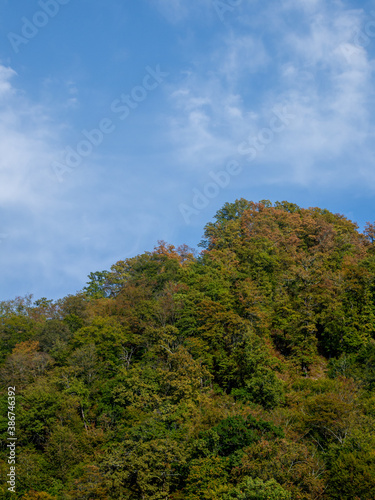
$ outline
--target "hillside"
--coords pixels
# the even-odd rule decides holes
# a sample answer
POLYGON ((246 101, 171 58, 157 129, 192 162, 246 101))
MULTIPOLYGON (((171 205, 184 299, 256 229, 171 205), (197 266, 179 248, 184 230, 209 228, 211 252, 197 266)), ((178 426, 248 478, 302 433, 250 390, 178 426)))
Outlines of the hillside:
POLYGON ((34 500, 104 499, 177 500, 316 500, 374 500, 375 492, 375 226, 368 224, 362 235, 357 225, 343 216, 318 208, 303 209, 289 202, 252 202, 242 199, 225 205, 205 227, 200 254, 183 245, 177 248, 161 241, 153 251, 115 263, 109 271, 92 272, 83 291, 58 300, 19 298, 0 303, 1 451, 0 455, 1 497, 34 500), (16 494, 9 492, 5 479, 9 471, 8 387, 15 387, 16 494))

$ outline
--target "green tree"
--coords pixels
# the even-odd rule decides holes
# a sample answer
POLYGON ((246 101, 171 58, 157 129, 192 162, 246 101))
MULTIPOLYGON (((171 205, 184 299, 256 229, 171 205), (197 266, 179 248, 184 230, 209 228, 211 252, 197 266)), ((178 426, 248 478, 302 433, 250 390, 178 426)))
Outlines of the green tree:
POLYGON ((291 500, 291 493, 280 486, 275 480, 271 479, 265 482, 261 479, 257 478, 254 479, 249 477, 244 480, 241 484, 229 491, 229 493, 223 495, 223 500, 291 500))

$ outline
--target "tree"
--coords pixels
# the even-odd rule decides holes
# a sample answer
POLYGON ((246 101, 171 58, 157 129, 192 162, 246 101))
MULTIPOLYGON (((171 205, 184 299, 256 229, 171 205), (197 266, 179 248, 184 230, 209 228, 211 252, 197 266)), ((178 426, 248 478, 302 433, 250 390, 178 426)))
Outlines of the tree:
POLYGON ((223 500, 291 500, 291 493, 280 486, 274 479, 264 482, 262 479, 256 478, 255 479, 248 477, 239 485, 231 490, 223 496, 223 500))
POLYGON ((88 276, 89 280, 87 283, 87 286, 83 289, 86 295, 91 298, 94 299, 102 298, 106 298, 110 296, 109 285, 108 286, 109 271, 99 271, 95 272, 91 272, 88 276))
POLYGON ((16 385, 20 391, 27 383, 33 382, 38 376, 42 375, 53 365, 53 360, 47 353, 38 352, 39 342, 37 341, 27 341, 16 344, 11 354, 6 360, 0 371, 0 376, 5 386, 16 385))

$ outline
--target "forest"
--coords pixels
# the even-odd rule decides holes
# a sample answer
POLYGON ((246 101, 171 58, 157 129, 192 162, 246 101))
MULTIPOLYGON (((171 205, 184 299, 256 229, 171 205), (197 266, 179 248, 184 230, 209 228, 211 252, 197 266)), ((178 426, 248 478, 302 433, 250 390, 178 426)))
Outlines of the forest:
POLYGON ((22 297, 0 302, 0 419, 1 445, 0 454, 0 498, 30 500, 324 500, 375 500, 375 224, 367 223, 363 232, 345 216, 318 208, 302 208, 290 202, 250 201, 240 199, 224 205, 205 227, 199 251, 159 241, 153 251, 115 262, 109 270, 92 272, 83 290, 57 300, 22 297), (9 432, 15 427, 15 490, 9 490, 9 432), (9 418, 9 386, 15 391, 14 420, 9 418))

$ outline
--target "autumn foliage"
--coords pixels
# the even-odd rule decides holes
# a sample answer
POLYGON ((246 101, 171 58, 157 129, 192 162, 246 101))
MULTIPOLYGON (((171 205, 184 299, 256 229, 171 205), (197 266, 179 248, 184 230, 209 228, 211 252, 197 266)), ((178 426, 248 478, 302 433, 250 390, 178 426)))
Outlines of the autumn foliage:
MULTIPOLYGON (((84 499, 197 500, 374 500, 375 492, 375 228, 370 222, 360 234, 357 225, 343 216, 318 208, 303 209, 290 202, 252 202, 242 199, 225 205, 205 228, 200 254, 184 245, 177 248, 162 241, 151 251, 115 263, 110 270, 91 273, 86 287, 81 291, 58 300, 19 298, 0 303, 0 376, 3 389, 11 385, 17 387, 17 495, 8 492, 4 480, 0 488, 1 498, 67 500, 84 499)), ((5 389, 0 396, 1 478, 7 477, 7 402, 5 389)))

